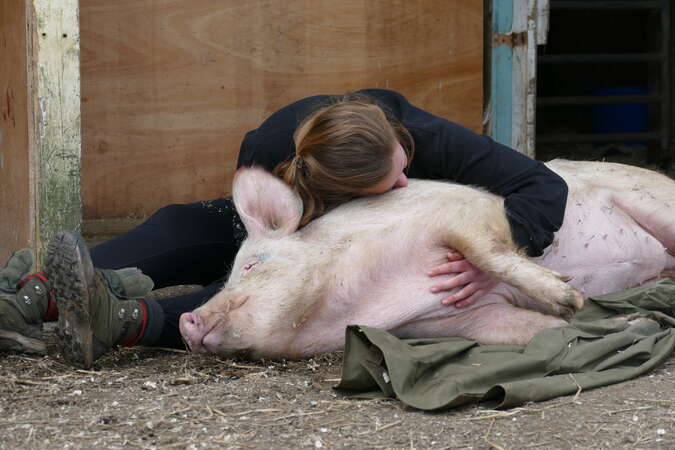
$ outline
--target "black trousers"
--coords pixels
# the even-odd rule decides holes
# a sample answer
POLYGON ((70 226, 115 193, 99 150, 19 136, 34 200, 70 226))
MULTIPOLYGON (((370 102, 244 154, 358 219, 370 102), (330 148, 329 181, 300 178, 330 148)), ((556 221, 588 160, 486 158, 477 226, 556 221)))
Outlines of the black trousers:
POLYGON ((192 284, 202 285, 203 289, 185 295, 157 300, 164 313, 164 323, 158 339, 152 345, 164 347, 184 348, 177 323, 181 314, 195 309, 215 294, 222 286, 246 233, 230 198, 187 204, 170 205, 160 209, 142 224, 128 232, 92 248, 91 255, 95 268, 118 269, 128 267, 138 267, 155 282, 155 289, 170 286, 192 284))

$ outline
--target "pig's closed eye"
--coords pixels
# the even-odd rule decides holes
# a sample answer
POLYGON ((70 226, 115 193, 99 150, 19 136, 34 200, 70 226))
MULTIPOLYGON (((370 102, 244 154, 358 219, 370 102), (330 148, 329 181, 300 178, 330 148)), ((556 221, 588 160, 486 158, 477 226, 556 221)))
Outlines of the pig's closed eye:
POLYGON ((250 271, 253 267, 259 263, 259 261, 255 261, 250 263, 245 264, 242 268, 242 273, 246 273, 250 271))

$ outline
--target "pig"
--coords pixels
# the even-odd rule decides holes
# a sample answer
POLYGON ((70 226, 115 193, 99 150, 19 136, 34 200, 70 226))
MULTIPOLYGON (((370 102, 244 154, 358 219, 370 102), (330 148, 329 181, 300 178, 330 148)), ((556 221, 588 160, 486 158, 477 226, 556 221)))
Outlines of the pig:
POLYGON ((512 240, 502 198, 478 188, 440 181, 411 180, 408 187, 396 189, 382 195, 359 198, 340 206, 298 230, 303 205, 298 195, 280 180, 259 168, 242 169, 234 176, 233 200, 248 233, 235 259, 228 281, 220 292, 196 310, 182 315, 179 323, 182 336, 193 352, 232 354, 241 353, 253 358, 302 358, 343 348, 346 325, 355 324, 385 329, 402 338, 461 337, 487 344, 526 344, 539 330, 566 325, 587 296, 603 294, 631 287, 675 273, 675 181, 656 172, 621 164, 556 160, 547 165, 567 181, 569 192, 564 223, 542 256, 528 259, 512 240), (499 279, 499 285, 467 307, 443 306, 440 301, 449 293, 431 293, 427 270, 444 262, 449 249, 458 251, 479 269, 499 279))

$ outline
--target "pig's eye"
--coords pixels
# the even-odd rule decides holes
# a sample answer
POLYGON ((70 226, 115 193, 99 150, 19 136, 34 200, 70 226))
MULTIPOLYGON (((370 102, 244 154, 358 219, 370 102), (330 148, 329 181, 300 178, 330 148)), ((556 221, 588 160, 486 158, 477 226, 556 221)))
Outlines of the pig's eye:
POLYGON ((253 267, 259 263, 259 261, 254 261, 244 265, 242 268, 242 274, 244 274, 250 271, 253 267))

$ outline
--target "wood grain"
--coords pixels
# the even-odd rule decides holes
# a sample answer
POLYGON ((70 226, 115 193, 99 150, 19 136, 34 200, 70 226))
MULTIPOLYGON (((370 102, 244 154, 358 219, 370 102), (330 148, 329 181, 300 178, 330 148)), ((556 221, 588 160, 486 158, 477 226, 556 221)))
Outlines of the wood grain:
POLYGON ((30 201, 30 193, 28 133, 27 64, 26 20, 26 6, 24 1, 0 0, 0 192, 0 268, 13 251, 31 245, 31 229, 32 205, 30 201))
POLYGON ((31 168, 36 174, 32 197, 36 205, 36 230, 33 246, 36 251, 36 260, 40 263, 47 245, 54 233, 65 230, 79 231, 82 219, 80 163, 81 159, 81 114, 79 44, 78 0, 32 0, 29 17, 30 29, 30 64, 28 72, 29 86, 29 147, 32 154, 31 168))
POLYGON ((439 0, 325 0, 193 0, 189 2, 178 0, 80 0, 83 151, 82 170, 85 219, 144 216, 169 203, 195 201, 223 196, 228 190, 243 133, 258 126, 266 116, 293 100, 320 93, 341 93, 367 87, 398 89, 415 104, 480 132, 482 112, 483 30, 483 1, 439 0))

